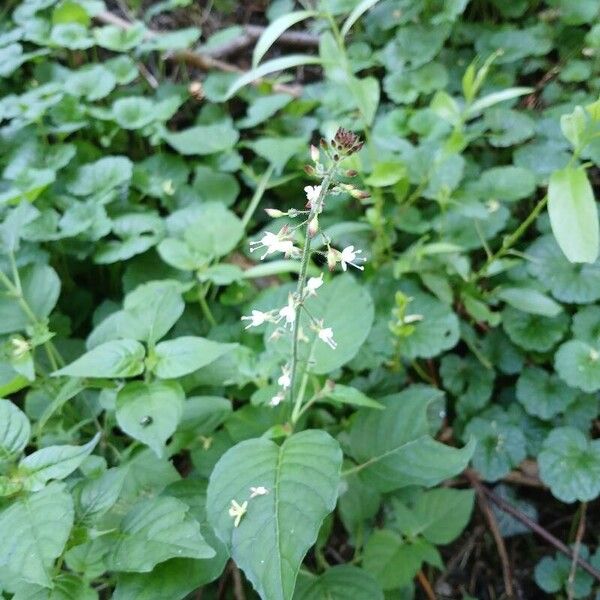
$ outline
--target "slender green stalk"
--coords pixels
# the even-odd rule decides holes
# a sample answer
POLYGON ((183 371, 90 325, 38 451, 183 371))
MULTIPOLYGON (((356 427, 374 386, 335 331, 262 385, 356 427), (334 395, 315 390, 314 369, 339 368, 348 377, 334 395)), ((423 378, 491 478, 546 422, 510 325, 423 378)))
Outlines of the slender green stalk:
POLYGON ((270 165, 265 172, 259 181, 252 198, 242 218, 242 222, 245 228, 247 226, 263 196, 274 169, 273 165, 270 165))
MULTIPOLYGON (((296 423, 299 417, 301 405, 303 400, 303 394, 295 395, 295 385, 298 362, 298 348, 299 340, 301 300, 303 291, 306 284, 307 271, 310 258, 311 238, 308 230, 311 222, 315 214, 315 209, 311 207, 311 211, 307 220, 305 242, 301 260, 301 266, 296 291, 296 298, 298 302, 295 313, 292 336, 292 359, 290 373, 290 397, 293 407, 291 419, 293 425, 296 423)), ((317 201, 313 203, 313 207, 317 207, 321 206, 331 184, 336 165, 333 165, 325 175, 322 181, 320 193, 317 201)))
POLYGON ((210 286, 210 281, 207 286, 205 286, 199 290, 198 296, 198 300, 203 314, 213 328, 217 323, 208 304, 206 300, 206 296, 209 290, 210 286))
POLYGON ((477 280, 484 276, 487 270, 492 263, 506 255, 512 247, 524 234, 537 218, 546 205, 549 197, 546 194, 536 205, 529 215, 513 233, 505 238, 500 248, 493 254, 489 256, 481 268, 473 274, 473 280, 477 280))

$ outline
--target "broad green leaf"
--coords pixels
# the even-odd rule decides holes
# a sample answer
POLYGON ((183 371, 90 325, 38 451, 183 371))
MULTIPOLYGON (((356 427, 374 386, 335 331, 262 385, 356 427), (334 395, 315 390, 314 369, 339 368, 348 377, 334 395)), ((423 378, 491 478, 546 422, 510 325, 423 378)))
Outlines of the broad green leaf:
POLYGON ((567 167, 553 173, 550 179, 548 190, 548 210, 553 233, 561 249, 570 262, 581 263, 594 263, 598 257, 599 249, 599 231, 598 212, 593 192, 584 167, 567 167))
POLYGON ((469 422, 465 429, 465 437, 470 437, 476 440, 477 444, 472 459, 473 467, 488 481, 496 481, 504 476, 526 458, 527 453, 526 446, 526 440, 521 428, 508 422, 503 422, 496 419, 490 420, 484 418, 476 417, 469 422))
POLYGON ((320 64, 320 59, 310 55, 299 55, 295 54, 273 59, 268 61, 257 67, 252 69, 237 79, 229 88, 224 96, 223 100, 228 100, 236 94, 241 89, 254 81, 272 73, 304 65, 316 64, 320 64))
POLYGON ((169 379, 181 377, 209 364, 234 348, 236 344, 226 344, 213 341, 205 338, 192 336, 185 336, 161 342, 156 347, 152 359, 157 361, 152 367, 152 371, 159 377, 163 379, 169 379))
POLYGON ((380 409, 384 408, 382 404, 370 398, 360 391, 353 387, 339 384, 334 384, 332 388, 326 387, 322 392, 324 399, 335 404, 345 404, 358 407, 366 407, 380 409))
POLYGON ((536 182, 534 174, 527 169, 510 165, 506 166, 494 167, 483 172, 478 182, 477 190, 480 190, 484 198, 496 199, 501 201, 514 202, 532 196, 536 188, 536 182))
POLYGON ((115 120, 122 128, 134 130, 143 128, 155 119, 154 110, 154 103, 147 98, 140 96, 131 96, 117 99, 112 106, 112 112, 115 120))
MULTIPOLYGON (((313 373, 326 374, 342 366, 354 357, 367 337, 371 328, 374 316, 373 302, 368 291, 349 274, 344 274, 323 285, 316 296, 306 300, 306 306, 311 315, 316 315, 323 320, 323 326, 332 328, 334 339, 338 346, 334 349, 318 338, 317 334, 311 327, 311 320, 303 310, 300 319, 302 329, 309 342, 300 345, 300 360, 306 362, 313 373)), ((266 341, 287 359, 289 352, 289 340, 282 336, 276 343, 266 341)), ((287 304, 287 295, 280 292, 277 297, 281 304, 287 304)), ((265 341, 273 333, 274 327, 270 327, 265 334, 265 341)))
POLYGON ((550 419, 560 412, 564 412, 576 399, 578 392, 564 384, 557 375, 551 374, 542 369, 535 367, 527 367, 521 374, 517 382, 516 393, 517 398, 523 405, 528 414, 546 420, 550 419))
POLYGON ((600 390, 600 349, 580 340, 571 340, 561 345, 555 355, 555 368, 558 374, 568 385, 590 393, 600 390))
POLYGON ((498 292, 497 296, 513 307, 521 311, 553 318, 562 312, 562 307, 556 302, 546 295, 534 289, 521 287, 507 287, 502 289, 498 292))
POLYGON ((124 320, 134 320, 136 332, 135 338, 148 343, 152 345, 167 334, 183 313, 185 304, 181 296, 181 288, 179 283, 175 281, 164 280, 148 282, 137 287, 126 296, 123 304, 125 313, 124 320))
POLYGON ((522 312, 511 307, 506 307, 502 313, 502 321, 504 329, 511 341, 526 350, 540 351, 541 352, 551 350, 563 337, 569 325, 569 316, 563 312, 554 317, 548 317, 537 314, 522 312))
POLYGON ((60 480, 65 478, 78 468, 94 449, 101 437, 98 433, 91 441, 82 446, 63 445, 59 446, 49 446, 36 451, 22 459, 19 464, 19 474, 28 490, 36 491, 42 489, 47 482, 54 479, 60 480))
POLYGON ((97 600, 98 596, 96 591, 92 588, 90 583, 76 575, 62 572, 54 577, 52 583, 52 589, 45 587, 32 584, 19 585, 12 600, 97 600))
POLYGON ((98 45, 111 51, 121 52, 133 49, 141 43, 147 33, 145 26, 141 23, 137 22, 127 29, 114 25, 107 25, 103 27, 94 29, 94 36, 98 45))
POLYGON ((543 286, 547 287, 555 298, 560 301, 570 303, 589 303, 600 299, 600 259, 592 264, 574 264, 569 262, 563 253, 552 235, 546 235, 539 238, 525 251, 532 258, 528 262, 528 268, 531 274, 536 277, 543 286))
POLYGON ((31 429, 29 421, 25 414, 12 402, 8 400, 0 399, 0 463, 21 453, 29 442, 31 429))
POLYGON ((62 484, 52 483, 39 492, 28 496, 24 496, 15 501, 0 513, 0 539, 4 540, 0 547, 0 568, 19 580, 50 588, 52 584, 53 566, 54 562, 61 554, 69 537, 74 518, 73 500, 62 484))
POLYGON ((231 149, 235 145, 239 138, 239 134, 235 128, 227 121, 222 122, 209 125, 198 125, 176 132, 168 132, 163 135, 166 142, 182 155, 207 155, 231 149))
POLYGON ((538 458, 541 480, 548 485, 553 495, 563 502, 571 503, 577 500, 582 502, 594 500, 600 493, 600 440, 588 440, 584 433, 579 430, 569 427, 554 428, 545 441, 538 458))
POLYGON ((218 536, 230 549, 232 557, 243 570, 261 597, 271 600, 289 600, 293 597, 296 578, 303 558, 316 539, 322 521, 335 507, 338 491, 342 453, 337 442, 323 431, 310 430, 292 435, 279 446, 267 439, 261 438, 240 442, 221 457, 210 477, 207 500, 208 517, 218 536), (247 510, 236 527, 229 513, 233 500, 242 505, 247 502, 247 510), (264 487, 268 493, 251 498, 252 488, 264 487))
POLYGON ((366 483, 382 492, 386 492, 412 485, 432 486, 461 472, 465 468, 474 452, 475 446, 473 440, 462 449, 451 448, 432 439, 428 414, 429 407, 438 407, 443 395, 441 391, 423 386, 413 386, 402 392, 380 399, 386 410, 378 411, 364 409, 357 412, 350 433, 350 451, 357 464, 351 471, 356 471, 366 483))
MULTIPOLYGON (((50 315, 58 300, 61 287, 60 279, 52 267, 42 264, 36 264, 27 267, 20 272, 20 276, 23 296, 34 316, 42 321, 50 315)), ((26 330, 27 326, 32 324, 30 317, 23 309, 19 302, 2 288, 0 292, 0 334, 26 330)))
POLYGON ((340 31, 341 35, 344 37, 346 36, 354 24, 359 20, 361 16, 376 4, 380 0, 361 0, 353 9, 344 22, 340 31))
POLYGON ((115 87, 117 82, 115 77, 111 71, 101 65, 94 65, 90 67, 85 67, 70 74, 65 81, 64 86, 65 90, 71 95, 93 101, 106 97, 115 87))
POLYGON ((98 477, 84 482, 79 491, 78 496, 78 516, 82 521, 95 518, 107 512, 116 502, 121 492, 127 471, 122 469, 113 468, 108 470, 98 477))
POLYGON ((130 181, 132 174, 132 164, 130 160, 123 156, 106 156, 94 162, 86 164, 78 168, 73 179, 67 182, 67 189, 73 194, 77 196, 88 196, 93 194, 104 195, 118 187, 124 185, 130 181))
MULTIPOLYGON (((563 591, 567 591, 570 586, 569 581, 571 574, 572 562, 571 558, 560 553, 556 553, 555 557, 545 556, 538 563, 535 568, 534 575, 536 584, 543 590, 549 594, 555 595, 563 591)), ((589 598, 592 590, 593 580, 592 576, 579 567, 575 573, 572 586, 572 597, 576 599, 579 598, 589 598)), ((580 548, 580 557, 587 559, 588 553, 586 548, 583 544, 580 548)))
POLYGON ((397 524, 403 532, 413 537, 421 534, 430 542, 437 545, 450 543, 459 536, 470 520, 474 502, 474 494, 472 490, 458 490, 447 488, 439 488, 424 491, 416 496, 411 507, 411 512, 414 519, 412 526, 405 528, 400 514, 397 514, 397 524))
POLYGON ((367 600, 384 600, 383 592, 374 578, 367 572, 357 567, 350 565, 338 565, 328 569, 321 576, 308 576, 302 573, 298 579, 298 584, 292 600, 367 600))
POLYGON ((575 338, 585 342, 592 346, 600 348, 600 306, 594 305, 590 305, 582 308, 574 315, 573 319, 572 328, 573 334, 575 338))
POLYGON ((374 77, 366 77, 361 79, 354 77, 350 77, 347 82, 350 91, 366 125, 369 126, 373 123, 379 103, 380 97, 380 88, 378 80, 374 77))
POLYGON ((158 497, 140 501, 124 517, 113 539, 110 551, 106 559, 108 569, 119 572, 149 572, 158 564, 172 558, 185 558, 208 559, 214 556, 215 552, 206 542, 200 532, 200 525, 189 513, 189 507, 183 502, 172 497, 158 497))
POLYGON ((114 340, 103 343, 84 354, 73 362, 53 373, 54 376, 86 377, 93 378, 112 378, 133 377, 142 373, 144 369, 145 348, 139 342, 129 339, 123 340, 114 340))
POLYGON ((370 537, 364 549, 363 564, 366 571, 372 574, 385 591, 400 587, 410 585, 424 561, 441 569, 442 565, 441 558, 436 548, 421 538, 417 538, 411 541, 405 540, 395 532, 384 529, 375 531, 370 537))
POLYGON ((306 152, 307 142, 305 137, 285 137, 278 136, 274 137, 262 137, 248 144, 258 155, 264 158, 273 166, 276 174, 280 174, 291 158, 296 155, 300 156, 304 156, 306 152))
POLYGON ((297 23, 317 15, 316 11, 310 10, 304 10, 287 13, 279 17, 270 23, 265 29, 258 40, 253 51, 252 60, 252 67, 255 68, 276 40, 288 29, 297 23))
POLYGON ((166 441, 175 431, 182 415, 184 404, 184 393, 178 382, 156 381, 151 383, 135 382, 129 383, 118 392, 116 402, 116 416, 118 425, 125 433, 149 446, 159 457, 163 456, 166 441))
POLYGON ((50 40, 53 45, 67 48, 71 50, 82 50, 94 46, 94 39, 90 36, 87 28, 78 23, 65 23, 63 24, 57 24, 51 29, 50 40))

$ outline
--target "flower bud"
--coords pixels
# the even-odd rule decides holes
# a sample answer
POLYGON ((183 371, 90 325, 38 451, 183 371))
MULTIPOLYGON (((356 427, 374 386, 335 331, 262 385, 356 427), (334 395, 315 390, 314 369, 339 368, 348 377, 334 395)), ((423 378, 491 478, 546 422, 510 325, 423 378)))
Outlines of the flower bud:
POLYGON ((339 259, 340 252, 335 249, 329 246, 327 253, 327 262, 329 270, 332 271, 334 270, 339 259))
POLYGON ((304 171, 305 171, 307 175, 312 176, 310 177, 315 176, 315 170, 313 166, 309 165, 305 165, 304 167, 304 171))
POLYGON ((278 218, 286 215, 287 213, 284 212, 280 210, 271 208, 266 208, 265 211, 267 215, 273 218, 278 218))
POLYGON ((317 235, 319 229, 318 216, 315 215, 308 224, 308 233, 312 239, 313 238, 317 235))
POLYGON ((356 176, 358 173, 357 171, 353 169, 350 169, 345 172, 346 176, 351 178, 356 176))
POLYGON ((317 147, 311 144, 310 149, 310 154, 311 158, 314 162, 318 162, 319 160, 320 155, 319 151, 317 147))

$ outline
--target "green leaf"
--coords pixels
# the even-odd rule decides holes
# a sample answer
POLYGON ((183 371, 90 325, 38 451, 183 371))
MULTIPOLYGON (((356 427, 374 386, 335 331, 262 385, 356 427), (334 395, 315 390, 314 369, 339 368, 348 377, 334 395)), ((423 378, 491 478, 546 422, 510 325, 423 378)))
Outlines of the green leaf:
POLYGON ((235 145, 239 138, 239 132, 227 121, 208 125, 198 125, 174 133, 168 132, 164 135, 164 140, 178 152, 183 155, 207 155, 231 149, 235 145))
POLYGON ((598 257, 599 249, 599 229, 598 212, 593 192, 584 167, 567 167, 553 173, 550 179, 548 190, 548 210, 553 233, 561 249, 570 262, 581 263, 594 263, 598 257))
MULTIPOLYGON (((318 374, 326 374, 342 366, 354 357, 367 337, 372 325, 374 314, 373 302, 368 291, 349 274, 344 274, 323 285, 316 297, 309 298, 306 302, 306 306, 311 315, 317 315, 322 319, 325 327, 331 327, 337 347, 333 349, 319 339, 316 332, 312 330, 309 316, 302 310, 300 319, 301 327, 309 342, 300 345, 299 354, 301 361, 306 361, 311 371, 318 374)), ((269 327, 265 333, 265 342, 277 349, 278 353, 287 360, 289 353, 289 340, 282 337, 276 342, 266 342, 276 327, 269 327)), ((282 304, 287 303, 287 294, 279 292, 276 300, 282 304)))
POLYGON ((536 182, 534 174, 527 169, 510 165, 506 166, 494 167, 483 172, 478 183, 478 188, 482 193, 484 198, 490 198, 509 202, 513 202, 532 196, 536 188, 536 182))
POLYGON ((340 31, 342 38, 346 36, 352 27, 358 20, 361 16, 376 4, 380 0, 361 0, 353 9, 344 22, 340 31))
POLYGON ((357 567, 350 565, 338 565, 327 569, 321 576, 307 576, 302 573, 298 580, 298 585, 292 600, 366 600, 384 600, 383 593, 376 580, 367 572, 357 567))
POLYGON ((159 457, 163 456, 166 441, 175 431, 183 413, 184 401, 184 393, 178 382, 156 381, 150 383, 136 382, 128 383, 118 392, 116 402, 116 416, 118 425, 125 433, 149 446, 159 457))
POLYGON ((156 346, 154 358, 156 361, 151 370, 159 377, 163 379, 169 379, 181 377, 209 364, 234 348, 236 344, 226 344, 213 341, 205 338, 192 336, 186 336, 162 342, 156 346))
POLYGON ((488 481, 495 481, 501 478, 520 463, 527 456, 525 436, 519 427, 496 419, 492 420, 476 417, 469 422, 465 429, 465 437, 470 436, 478 441, 473 458, 473 467, 488 481))
POLYGON ((542 352, 550 350, 561 340, 569 325, 569 317, 564 312, 554 317, 548 317, 519 311, 511 307, 503 309, 502 321, 505 332, 513 342, 524 349, 542 352))
POLYGON ((207 502, 208 517, 218 536, 230 549, 232 557, 243 570, 261 597, 271 600, 290 600, 293 596, 296 578, 303 558, 316 539, 322 521, 335 507, 338 491, 342 453, 337 442, 323 431, 308 431, 290 436, 280 447, 270 440, 264 438, 248 440, 238 444, 223 455, 212 472, 209 483, 207 502), (247 501, 247 512, 241 519, 237 528, 229 512, 233 499, 241 505, 247 501), (250 498, 251 487, 266 487, 267 494, 250 498))
POLYGON ((159 497, 143 500, 136 504, 123 519, 116 534, 110 551, 106 559, 107 569, 119 572, 149 572, 158 564, 175 557, 184 558, 208 559, 215 556, 215 552, 206 542, 200 532, 200 525, 189 513, 189 507, 183 502, 172 497, 159 497))
POLYGON ((469 119, 473 118, 486 109, 501 102, 514 99, 521 96, 533 93, 536 89, 528 87, 514 87, 491 93, 473 102, 465 111, 465 116, 469 119))
POLYGON ((0 512, 0 539, 4 540, 0 547, 0 568, 19 580, 25 581, 47 587, 52 587, 53 563, 62 553, 70 534, 74 519, 73 500, 62 484, 52 483, 39 492, 31 495, 22 497, 0 512))
POLYGON ((359 472, 361 479, 381 492, 386 492, 412 485, 432 486, 461 472, 465 468, 474 452, 474 441, 461 449, 452 448, 433 440, 427 411, 434 408, 439 411, 439 405, 443 398, 443 392, 426 386, 412 386, 403 392, 381 399, 381 403, 386 407, 382 412, 364 409, 357 412, 350 434, 350 444, 351 454, 358 464, 349 471, 359 472))
POLYGON ((497 296, 513 307, 520 311, 550 317, 554 317, 562 312, 562 306, 544 294, 534 289, 521 287, 507 287, 502 289, 498 292, 497 296))
POLYGON ((528 414, 548 420, 567 409, 576 399, 578 395, 576 390, 565 385, 556 375, 548 373, 542 369, 534 367, 527 367, 521 374, 517 382, 516 393, 517 398, 523 405, 528 414))
POLYGON ((295 54, 273 59, 268 61, 257 67, 252 69, 234 81, 225 94, 223 100, 228 100, 236 94, 242 88, 256 80, 275 72, 304 65, 317 64, 321 63, 320 59, 310 55, 301 55, 295 54))
POLYGON ((404 527, 401 516, 397 514, 397 523, 401 530, 412 537, 422 535, 430 542, 437 545, 450 543, 459 536, 470 520, 474 502, 474 492, 470 490, 456 490, 448 488, 440 488, 424 491, 417 495, 411 506, 411 511, 414 521, 408 528, 404 527))
POLYGON ((303 11, 296 11, 284 14, 271 22, 265 29, 258 40, 253 51, 252 60, 252 68, 256 67, 272 45, 284 32, 295 24, 317 15, 316 11, 310 10, 303 11))
POLYGON ((533 259, 528 262, 528 268, 531 274, 537 278, 543 286, 547 287, 555 298, 563 302, 573 303, 589 303, 600 299, 600 259, 593 264, 573 264, 568 261, 551 234, 538 238, 525 252, 533 259))
MULTIPOLYGON (((558 552, 554 558, 546 556, 539 561, 535 568, 534 575, 536 584, 543 590, 549 594, 555 594, 555 593, 568 590, 570 586, 569 580, 571 571, 572 560, 568 557, 558 552)), ((579 567, 576 571, 572 586, 573 598, 588 598, 592 590, 593 581, 593 577, 579 567)), ((581 558, 587 558, 587 548, 581 545, 580 550, 581 558)))
POLYGON ((0 399, 0 463, 9 459, 21 453, 27 445, 29 441, 31 430, 29 421, 25 414, 12 402, 8 400, 0 399))
POLYGON ((541 480, 548 485, 553 495, 563 502, 571 503, 577 500, 582 502, 594 500, 600 493, 600 440, 589 441, 582 431, 569 427, 560 427, 551 431, 543 444, 543 448, 538 457, 541 480))
POLYGON ((123 469, 114 468, 106 471, 97 478, 85 481, 81 487, 78 496, 78 517, 83 521, 95 518, 105 513, 114 506, 122 490, 127 471, 123 469))
MULTIPOLYGON (((57 302, 59 297, 61 286, 60 280, 54 269, 48 265, 36 264, 25 268, 20 273, 22 294, 30 309, 37 319, 43 321, 51 313, 57 302)), ((0 334, 26 330, 27 326, 31 324, 30 317, 23 309, 19 302, 8 293, 0 290, 0 334)))
POLYGON ((145 348, 139 342, 129 339, 123 340, 114 340, 103 343, 84 354, 73 362, 53 373, 54 376, 86 377, 95 378, 110 378, 133 377, 142 373, 144 369, 145 348))
POLYGON ((27 489, 34 491, 42 489, 47 482, 54 479, 60 480, 65 478, 78 468, 91 453, 100 439, 99 432, 92 440, 83 446, 64 445, 60 446, 49 446, 36 451, 22 459, 19 464, 19 473, 24 479, 24 484, 27 489))
POLYGON ((181 288, 178 282, 166 280, 152 281, 138 286, 126 296, 123 304, 125 313, 124 320, 133 320, 136 335, 132 336, 151 345, 166 335, 183 313, 185 304, 181 296, 181 288))
POLYGON ((115 77, 111 71, 101 65, 95 65, 80 69, 70 74, 64 82, 64 89, 71 95, 91 101, 99 100, 107 96, 115 87, 117 82, 115 77))
POLYGON ((555 368, 560 377, 570 386, 578 388, 586 392, 595 392, 600 390, 600 353, 598 348, 579 340, 571 340, 561 345, 555 355, 555 368))
POLYGON ((331 390, 327 385, 322 393, 325 399, 335 404, 345 404, 358 407, 366 407, 380 409, 385 408, 382 404, 370 398, 360 391, 353 387, 339 384, 336 383, 331 390))
POLYGON ((114 118, 118 125, 125 129, 134 130, 143 128, 155 119, 154 110, 154 103, 150 100, 141 96, 131 96, 117 99, 112 106, 112 111, 114 118))
POLYGON ((109 25, 99 28, 94 29, 94 36, 98 45, 109 50, 118 52, 122 52, 133 49, 141 43, 146 34, 146 27, 141 23, 137 22, 127 29, 114 25, 109 25))
POLYGON ((128 183, 132 175, 132 163, 128 158, 121 156, 106 156, 92 163, 86 164, 78 168, 73 179, 67 183, 67 187, 68 191, 77 196, 86 196, 94 194, 100 195, 104 195, 118 187, 128 183))
POLYGON ((410 585, 413 579, 421 568, 424 561, 439 567, 442 567, 441 558, 435 547, 420 538, 411 541, 405 540, 398 534, 390 530, 383 529, 375 531, 369 538, 364 550, 363 561, 364 568, 374 576, 384 590, 391 590, 396 588, 410 585))

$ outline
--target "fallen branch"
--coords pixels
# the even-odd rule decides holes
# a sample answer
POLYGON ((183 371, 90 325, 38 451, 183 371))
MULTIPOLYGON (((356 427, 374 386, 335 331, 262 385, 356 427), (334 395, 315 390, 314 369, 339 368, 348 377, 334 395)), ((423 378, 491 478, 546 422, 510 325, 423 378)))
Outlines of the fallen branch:
POLYGON ((505 592, 508 598, 514 598, 513 580, 507 550, 496 519, 487 499, 484 487, 473 471, 466 471, 465 474, 469 480, 477 495, 480 508, 486 519, 495 542, 501 562, 505 592))
POLYGON ((516 519, 568 557, 577 562, 579 566, 591 575, 595 580, 600 582, 600 572, 584 559, 580 555, 576 555, 569 547, 525 514, 508 502, 494 494, 491 490, 482 485, 481 488, 488 498, 499 508, 516 519))
MULTIPOLYGON (((200 53, 189 50, 181 50, 165 54, 165 59, 172 61, 181 61, 200 69, 207 71, 211 69, 234 73, 246 73, 243 69, 214 57, 206 53, 200 53)), ((127 31, 134 24, 108 11, 104 11, 94 16, 97 21, 101 23, 118 27, 127 31)), ((277 83, 273 85, 273 90, 279 92, 286 93, 295 97, 300 96, 302 89, 300 85, 289 85, 277 83)), ((148 29, 146 35, 148 40, 160 34, 156 31, 148 29)), ((264 79, 257 79, 251 84, 258 85, 264 82, 264 79)))

